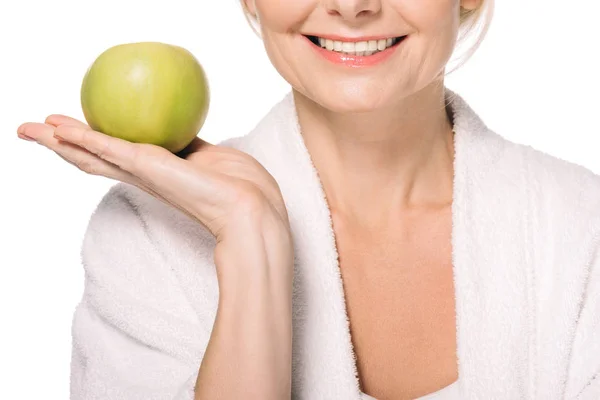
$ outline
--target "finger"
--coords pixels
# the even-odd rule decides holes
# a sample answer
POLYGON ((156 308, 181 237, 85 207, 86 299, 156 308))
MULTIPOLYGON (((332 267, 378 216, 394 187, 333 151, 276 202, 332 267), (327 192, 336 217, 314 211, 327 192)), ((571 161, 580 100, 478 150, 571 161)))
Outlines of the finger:
POLYGON ((131 171, 131 164, 136 154, 139 150, 137 149, 138 145, 123 139, 117 138, 92 130, 88 127, 83 127, 75 125, 64 124, 56 127, 53 134, 55 138, 71 143, 83 148, 102 159, 114 164, 127 171, 131 171))
POLYGON ((95 160, 84 161, 84 155, 76 154, 77 150, 77 146, 67 142, 59 142, 59 146, 68 146, 70 150, 62 149, 56 151, 57 155, 67 162, 92 175, 101 175, 112 179, 116 179, 122 182, 135 186, 149 194, 166 204, 176 208, 190 218, 199 222, 198 218, 177 204, 171 202, 148 186, 131 174, 113 165, 103 165, 93 166, 95 162, 108 163, 107 161, 102 160, 83 149, 79 148, 80 151, 85 152, 91 157, 95 157, 95 160))
POLYGON ((92 130, 70 125, 59 125, 54 132, 54 137, 67 141, 83 148, 103 159, 130 173, 140 179, 146 184, 155 188, 169 181, 177 182, 174 174, 189 173, 190 169, 185 161, 180 159, 164 148, 155 145, 138 143, 133 143, 129 141, 114 137, 92 130))
POLYGON ((39 123, 25 123, 20 128, 21 132, 31 137, 39 143, 53 151, 66 161, 74 165, 83 171, 92 175, 101 175, 113 179, 134 184, 136 183, 135 177, 129 173, 120 169, 115 165, 100 158, 84 149, 69 142, 61 141, 53 136, 56 128, 52 125, 39 123))
POLYGON ((83 171, 91 175, 103 176, 108 178, 113 179, 134 185, 139 185, 141 182, 132 174, 107 161, 102 159, 86 150, 74 144, 58 140, 56 144, 51 147, 53 151, 66 161, 74 165, 83 171))
POLYGON ((190 163, 177 157, 169 151, 159 146, 149 144, 133 143, 122 139, 116 138, 88 129, 84 129, 69 125, 60 125, 55 130, 55 135, 60 138, 82 147, 90 152, 130 173, 140 180, 142 184, 151 189, 172 204, 176 204, 184 209, 193 210, 203 207, 203 215, 195 218, 202 220, 210 219, 213 215, 218 215, 222 207, 216 196, 225 198, 233 202, 239 195, 239 190, 226 185, 227 190, 223 190, 223 176, 207 169, 193 167, 190 163))
POLYGON ((22 123, 17 130, 18 134, 23 134, 33 139, 37 142, 47 147, 52 144, 56 143, 57 139, 53 137, 54 129, 55 129, 52 125, 41 123, 30 122, 26 123, 22 123))
POLYGON ((169 201, 160 194, 129 173, 104 160, 100 159, 86 150, 68 142, 58 140, 58 147, 54 150, 58 156, 67 162, 92 175, 100 175, 133 185, 153 196, 165 203, 178 209, 192 219, 198 219, 194 215, 178 205, 169 201))
POLYGON ((55 127, 65 124, 76 126, 86 129, 90 129, 89 125, 81 121, 71 117, 65 115, 59 114, 51 114, 46 118, 45 123, 52 125, 55 127))
POLYGON ((56 116, 54 115, 46 119, 47 123, 24 123, 17 130, 33 138, 39 143, 53 151, 61 158, 70 164, 89 174, 104 176, 111 179, 115 179, 135 186, 160 200, 166 204, 173 206, 192 219, 198 220, 196 216, 192 214, 187 210, 176 203, 170 201, 147 185, 134 175, 103 159, 83 148, 73 143, 61 140, 54 137, 55 128, 51 123, 59 123, 63 121, 68 121, 78 123, 78 125, 82 125, 82 129, 89 129, 88 126, 76 120, 63 116, 56 116))

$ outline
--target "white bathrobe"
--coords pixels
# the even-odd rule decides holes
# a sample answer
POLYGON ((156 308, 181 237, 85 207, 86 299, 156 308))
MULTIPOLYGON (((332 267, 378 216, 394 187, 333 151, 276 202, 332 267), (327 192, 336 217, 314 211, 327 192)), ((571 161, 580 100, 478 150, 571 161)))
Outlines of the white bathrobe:
MULTIPOLYGON (((460 390, 463 399, 563 399, 600 400, 600 177, 583 167, 507 140, 489 129, 460 96, 447 89, 446 99, 456 96, 450 106, 455 134, 455 164, 452 236, 457 325, 457 352, 460 390)), ((81 255, 85 273, 84 295, 74 314, 71 377, 71 399, 168 399, 191 400, 200 363, 210 336, 218 304, 218 287, 213 256, 215 240, 198 222, 131 185, 118 183, 106 194, 91 217, 82 245, 81 255)), ((360 393, 330 212, 316 171, 299 130, 292 92, 281 100, 248 135, 225 140, 219 145, 237 148, 255 157, 278 180, 289 213, 295 252, 293 299, 293 400, 359 400, 360 393)))

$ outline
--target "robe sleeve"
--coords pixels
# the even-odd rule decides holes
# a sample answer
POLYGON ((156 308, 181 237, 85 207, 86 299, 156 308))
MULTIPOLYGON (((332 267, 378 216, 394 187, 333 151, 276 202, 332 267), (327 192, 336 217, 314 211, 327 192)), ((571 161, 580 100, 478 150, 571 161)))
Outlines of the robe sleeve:
POLYGON ((586 289, 581 300, 582 306, 578 321, 573 343, 572 354, 569 370, 569 376, 566 399, 589 400, 600 400, 600 247, 598 247, 593 256, 590 266, 586 289))
POLYGON ((143 217, 127 197, 113 187, 103 198, 90 218, 81 249, 81 258, 85 273, 84 292, 73 316, 70 390, 72 400, 113 399, 141 400, 162 399, 193 400, 194 387, 204 350, 197 340, 200 331, 199 321, 162 252, 152 240, 143 217))

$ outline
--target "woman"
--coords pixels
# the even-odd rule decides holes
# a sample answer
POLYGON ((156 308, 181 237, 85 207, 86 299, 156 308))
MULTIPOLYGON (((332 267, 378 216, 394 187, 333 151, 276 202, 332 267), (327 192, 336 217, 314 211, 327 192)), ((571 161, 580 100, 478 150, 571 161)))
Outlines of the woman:
POLYGON ((212 145, 198 138, 178 157, 156 146, 130 143, 89 130, 84 123, 62 115, 49 115, 44 124, 26 123, 18 129, 22 138, 31 137, 88 173, 120 180, 100 202, 90 221, 81 252, 86 274, 85 294, 74 315, 71 390, 74 399, 341 399, 600 399, 600 177, 587 169, 507 140, 488 129, 463 99, 443 86, 446 65, 456 45, 460 28, 481 18, 492 8, 491 0, 243 0, 244 9, 258 28, 271 62, 293 88, 249 134, 212 145))

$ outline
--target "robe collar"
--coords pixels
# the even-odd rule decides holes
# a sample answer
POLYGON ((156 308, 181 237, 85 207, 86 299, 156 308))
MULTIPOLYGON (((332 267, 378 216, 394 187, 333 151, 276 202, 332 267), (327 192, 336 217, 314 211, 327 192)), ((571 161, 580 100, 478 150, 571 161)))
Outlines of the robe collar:
MULTIPOLYGON (((498 381, 499 387, 508 380, 523 382, 514 392, 507 384, 498 395, 503 398, 516 398, 522 396, 531 365, 524 361, 530 360, 529 332, 533 329, 530 254, 526 251, 530 238, 530 227, 516 210, 524 209, 529 199, 521 183, 520 165, 506 169, 505 155, 512 143, 490 130, 461 96, 446 88, 445 97, 452 116, 455 150, 452 215, 452 256, 456 302, 457 340, 457 356, 460 389, 476 397, 478 393, 490 399, 489 381, 498 381), (516 283, 512 287, 500 284, 511 281, 516 283)), ((289 93, 274 106, 245 139, 242 149, 254 156, 272 174, 279 184, 289 215, 295 250, 293 296, 293 398, 311 400, 321 399, 360 400, 360 390, 331 215, 322 185, 300 131, 293 93, 289 93)))

